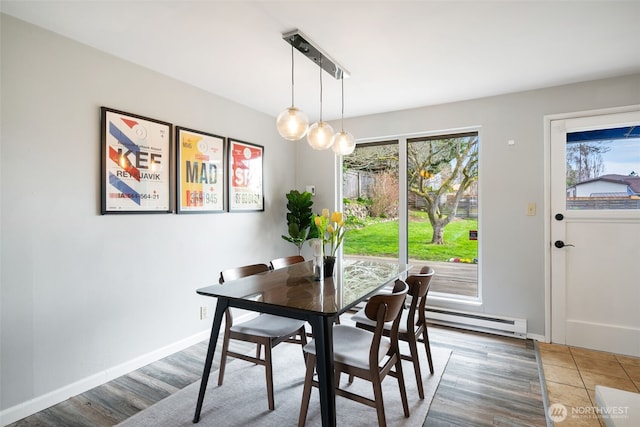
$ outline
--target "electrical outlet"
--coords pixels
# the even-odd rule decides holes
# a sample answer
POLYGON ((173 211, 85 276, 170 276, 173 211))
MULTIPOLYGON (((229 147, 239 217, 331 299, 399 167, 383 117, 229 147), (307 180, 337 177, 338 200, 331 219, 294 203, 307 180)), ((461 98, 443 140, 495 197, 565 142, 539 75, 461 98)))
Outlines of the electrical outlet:
POLYGON ((202 320, 206 319, 208 314, 207 311, 207 307, 205 306, 201 306, 200 309, 200 320, 202 320))

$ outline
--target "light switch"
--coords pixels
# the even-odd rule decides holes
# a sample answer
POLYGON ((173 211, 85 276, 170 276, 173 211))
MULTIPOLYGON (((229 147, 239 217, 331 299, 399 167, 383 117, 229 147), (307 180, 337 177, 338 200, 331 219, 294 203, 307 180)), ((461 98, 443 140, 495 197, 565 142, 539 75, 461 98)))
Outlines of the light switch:
POLYGON ((536 214, 536 203, 532 202, 529 202, 527 206, 527 215, 530 216, 535 216, 536 214))
POLYGON ((307 185, 306 188, 306 192, 308 192, 312 194, 312 196, 315 196, 315 186, 313 185, 307 185))

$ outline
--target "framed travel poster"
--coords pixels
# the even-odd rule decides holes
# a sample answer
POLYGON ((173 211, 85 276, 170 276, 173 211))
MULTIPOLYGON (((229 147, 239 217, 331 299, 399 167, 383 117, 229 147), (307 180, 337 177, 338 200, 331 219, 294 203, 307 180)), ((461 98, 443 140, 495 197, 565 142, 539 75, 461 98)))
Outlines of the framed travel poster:
POLYGON ((263 163, 264 147, 257 145, 232 139, 229 139, 229 148, 228 146, 229 158, 228 166, 229 172, 229 211, 264 211, 263 177, 263 163))
POLYGON ((177 161, 177 213, 201 213, 222 212, 226 211, 226 192, 225 183, 226 179, 225 162, 225 141, 223 137, 182 127, 176 127, 177 161))
POLYGON ((124 213, 173 213, 173 204, 171 174, 172 124, 104 107, 101 107, 101 122, 102 166, 101 189, 102 195, 101 214, 124 213))

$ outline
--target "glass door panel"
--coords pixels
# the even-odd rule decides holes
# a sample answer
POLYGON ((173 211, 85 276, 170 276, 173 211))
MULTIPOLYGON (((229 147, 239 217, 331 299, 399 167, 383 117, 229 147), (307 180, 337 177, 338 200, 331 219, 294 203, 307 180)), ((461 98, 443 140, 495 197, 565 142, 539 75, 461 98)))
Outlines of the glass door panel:
POLYGON ((477 269, 478 265, 478 132, 413 138, 407 140, 407 170, 408 248, 409 264, 413 265, 416 272, 424 265, 432 266, 437 272, 431 283, 431 292, 461 299, 475 299, 479 298, 477 269))
POLYGON ((343 254, 345 258, 357 258, 376 257, 397 260, 399 256, 398 197, 399 193, 398 176, 399 167, 398 154, 398 141, 386 141, 376 143, 358 144, 353 154, 343 158, 343 207, 349 231, 345 234, 343 254))

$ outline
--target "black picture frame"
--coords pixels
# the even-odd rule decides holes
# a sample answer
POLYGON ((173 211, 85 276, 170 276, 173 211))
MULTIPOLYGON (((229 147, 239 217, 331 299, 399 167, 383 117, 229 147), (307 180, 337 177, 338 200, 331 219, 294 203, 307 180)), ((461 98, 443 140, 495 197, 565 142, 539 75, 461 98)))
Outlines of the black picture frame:
POLYGON ((102 106, 101 114, 101 214, 166 213, 173 213, 172 148, 172 124, 162 121, 102 106))
POLYGON ((210 133, 179 126, 175 126, 176 154, 176 201, 178 214, 195 213, 216 213, 227 212, 227 173, 226 168, 227 158, 226 151, 227 143, 224 137, 210 133))
POLYGON ((229 212, 256 211, 264 211, 263 165, 264 163, 264 147, 259 145, 231 138, 228 138, 228 173, 229 179, 228 183, 229 193, 228 201, 229 207, 229 212))

